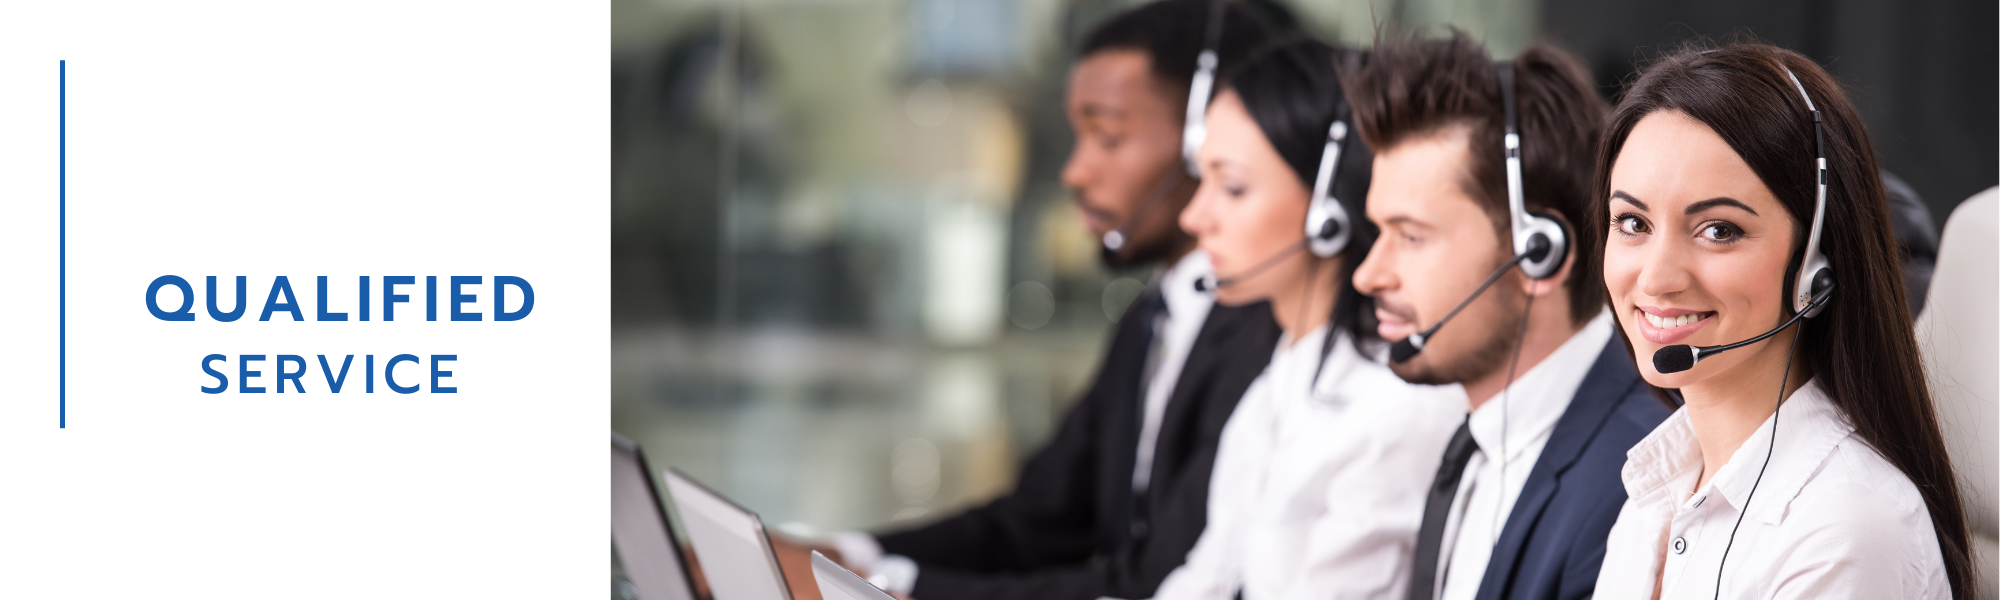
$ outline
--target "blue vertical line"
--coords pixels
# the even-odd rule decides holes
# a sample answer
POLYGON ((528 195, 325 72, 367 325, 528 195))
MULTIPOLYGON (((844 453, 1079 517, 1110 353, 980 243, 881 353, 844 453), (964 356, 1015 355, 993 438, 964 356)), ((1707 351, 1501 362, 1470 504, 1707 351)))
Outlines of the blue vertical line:
POLYGON ((66 230, 66 60, 59 60, 59 305, 59 428, 66 428, 66 230))

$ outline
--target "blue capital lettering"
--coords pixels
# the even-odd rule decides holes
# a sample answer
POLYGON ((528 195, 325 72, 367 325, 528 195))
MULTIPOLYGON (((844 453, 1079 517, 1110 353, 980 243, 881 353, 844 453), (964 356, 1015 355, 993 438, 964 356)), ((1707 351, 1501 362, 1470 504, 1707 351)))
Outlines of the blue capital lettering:
POLYGON ((400 362, 420 362, 419 358, 409 354, 400 354, 391 358, 386 364, 384 370, 384 381, 395 392, 401 394, 410 394, 419 391, 419 386, 402 386, 397 384, 393 376, 393 370, 400 362))
POLYGON ((264 321, 269 321, 274 312, 281 310, 289 313, 295 321, 304 321, 302 311, 298 308, 294 294, 286 276, 277 276, 267 297, 266 303, 259 320, 264 321))
POLYGON ((349 318, 345 312, 328 312, 328 278, 324 276, 317 276, 317 321, 345 321, 349 318))
POLYGON ((301 380, 306 370, 306 363, 300 355, 277 355, 276 387, 277 393, 285 393, 285 381, 291 381, 296 391, 300 393, 304 393, 301 380), (285 369, 287 364, 296 364, 298 370, 294 371, 285 369))
POLYGON ((208 312, 213 319, 222 322, 234 322, 242 316, 247 306, 246 297, 247 284, 245 276, 236 276, 235 307, 232 312, 222 312, 218 306, 217 280, 215 276, 206 276, 207 307, 208 312))
POLYGON ((146 304, 152 315, 161 320, 168 321, 193 321, 194 317, 192 309, 194 302, 191 286, 181 277, 173 275, 163 275, 152 281, 147 291, 146 298, 146 304), (180 308, 170 312, 162 310, 157 302, 157 294, 160 289, 169 285, 179 288, 183 295, 183 302, 180 308))
POLYGON ((466 285, 480 285, 483 281, 483 276, 450 276, 450 315, 452 321, 479 321, 483 320, 482 314, 475 312, 464 312, 460 309, 464 304, 476 302, 476 294, 461 294, 461 286, 466 285))
POLYGON ((239 355, 239 393, 266 393, 266 388, 259 386, 254 387, 248 385, 248 378, 261 376, 261 371, 250 370, 250 362, 259 362, 266 359, 266 355, 239 355))
POLYGON ((457 387, 440 386, 440 379, 452 376, 453 371, 439 369, 443 362, 453 362, 457 359, 457 355, 431 355, 431 375, 430 382, 433 393, 457 393, 457 387))
POLYGON ((336 377, 334 370, 329 365, 325 355, 319 355, 318 360, 331 393, 339 393, 344 385, 344 381, 352 361, 352 355, 346 355, 336 377))
POLYGON ((383 321, 394 321, 394 305, 399 302, 404 303, 409 302, 409 296, 405 294, 398 294, 395 290, 397 285, 406 285, 414 283, 414 276, 383 276, 383 321))
POLYGON ((517 321, 527 316, 533 310, 535 298, 533 289, 525 279, 513 276, 494 276, 495 321, 517 321), (507 290, 509 286, 521 289, 523 301, 520 308, 512 312, 506 311, 507 299, 507 290))
POLYGON ((216 386, 202 386, 201 391, 208 394, 219 394, 227 391, 229 385, 226 376, 213 368, 212 363, 216 361, 227 361, 227 356, 220 354, 209 354, 202 359, 202 369, 204 373, 216 379, 216 386))

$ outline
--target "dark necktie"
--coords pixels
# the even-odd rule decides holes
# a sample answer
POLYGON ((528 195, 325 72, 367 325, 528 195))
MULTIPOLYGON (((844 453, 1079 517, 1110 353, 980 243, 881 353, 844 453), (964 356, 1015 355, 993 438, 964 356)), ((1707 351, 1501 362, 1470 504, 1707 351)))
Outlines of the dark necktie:
MULTIPOLYGON (((1135 320, 1138 328, 1133 338, 1138 349, 1138 368, 1134 369, 1135 380, 1129 388, 1135 391, 1133 417, 1129 425, 1132 440, 1139 443, 1145 417, 1147 397, 1157 360, 1154 350, 1158 317, 1166 312, 1166 304, 1159 285, 1148 286, 1135 300, 1127 318, 1135 320)), ((1126 525, 1125 539, 1143 539, 1149 534, 1148 504, 1142 495, 1135 493, 1132 497, 1130 520, 1126 525)), ((1136 466, 1126 469, 1129 476, 1136 466)), ((1133 459, 1136 463, 1136 446, 1133 459)))
POLYGON ((1139 369, 1137 369, 1137 380, 1139 414, 1143 420, 1146 395, 1156 359, 1153 355, 1158 317, 1166 312, 1166 304, 1161 289, 1156 285, 1145 288, 1134 301, 1129 317, 1137 321, 1139 327, 1135 340, 1139 349, 1139 369))
POLYGON ((1408 600, 1432 600, 1437 579, 1442 539, 1449 512, 1470 457, 1477 448, 1470 435, 1468 418, 1451 438, 1429 492, 1416 544, 1410 584, 1407 596, 1408 600))

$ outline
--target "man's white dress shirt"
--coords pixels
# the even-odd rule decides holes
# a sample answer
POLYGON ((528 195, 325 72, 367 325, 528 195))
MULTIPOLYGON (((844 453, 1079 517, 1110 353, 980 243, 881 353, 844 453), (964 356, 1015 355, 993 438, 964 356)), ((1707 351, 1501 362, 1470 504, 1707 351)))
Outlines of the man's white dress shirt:
POLYGON ((1212 274, 1212 268, 1207 253, 1195 249, 1177 262, 1156 280, 1166 306, 1155 321, 1153 347, 1148 356, 1143 396, 1145 400, 1133 477, 1135 497, 1141 496, 1147 489, 1160 428, 1167 403, 1172 395, 1193 345, 1214 303, 1212 295, 1195 290, 1195 281, 1212 274))
MULTIPOLYGON (((1213 296, 1195 290, 1195 281, 1213 273, 1208 254, 1198 249, 1188 253, 1159 275, 1155 281, 1166 307, 1153 322, 1154 339, 1146 361, 1146 372, 1142 385, 1144 403, 1132 483, 1136 499, 1146 492, 1159 432, 1167 404, 1174 391, 1192 348, 1214 303, 1213 296)), ((907 595, 913 587, 920 570, 915 562, 901 555, 886 555, 875 537, 861 532, 839 532, 830 536, 828 541, 840 551, 846 565, 870 576, 870 580, 886 590, 907 595)))
POLYGON ((1794 393, 1777 411, 1775 449, 1771 446, 1774 421, 1768 417, 1701 489, 1694 489, 1705 461, 1686 409, 1679 410, 1629 451, 1622 477, 1629 496, 1611 532, 1595 595, 1600 600, 1651 599, 1657 580, 1661 599, 1707 599, 1717 597, 1718 567, 1721 571, 1721 599, 1942 599, 1951 597, 1943 560, 1925 502, 1912 482, 1855 434, 1853 427, 1814 379, 1794 393))
MULTIPOLYGON (((1448 515, 1440 549, 1438 587, 1432 597, 1441 600, 1473 600, 1480 586, 1499 536, 1559 418, 1565 413, 1583 381, 1614 333, 1612 316, 1606 308, 1543 360, 1519 375, 1501 394, 1489 399, 1468 416, 1469 430, 1477 448, 1470 458, 1448 515)), ((1437 468, 1433 459, 1431 473, 1437 468)))
POLYGON ((1404 592, 1427 489, 1439 455, 1463 418, 1467 404, 1461 387, 1406 384, 1381 363, 1363 358, 1345 334, 1338 335, 1316 381, 1326 330, 1325 326, 1294 343, 1289 334, 1281 340, 1266 371, 1250 386, 1223 430, 1211 479, 1207 525, 1185 563, 1166 578, 1155 596, 1161 600, 1229 600, 1240 590, 1246 600, 1302 598, 1400 598, 1404 592))

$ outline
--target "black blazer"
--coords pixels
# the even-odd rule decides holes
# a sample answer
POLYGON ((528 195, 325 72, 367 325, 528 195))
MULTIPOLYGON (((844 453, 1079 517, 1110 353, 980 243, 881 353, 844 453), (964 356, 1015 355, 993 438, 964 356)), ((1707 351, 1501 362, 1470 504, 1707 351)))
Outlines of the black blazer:
POLYGON ((1505 524, 1475 597, 1479 600, 1569 600, 1591 598, 1601 568, 1608 535, 1627 497, 1621 478, 1628 450, 1651 432, 1673 411, 1652 393, 1637 372, 1630 355, 1615 334, 1599 356, 1553 430, 1505 524))
POLYGON ((915 529, 878 536, 885 552, 907 556, 919 563, 919 576, 911 596, 922 599, 1095 599, 1101 596, 1148 598, 1170 571, 1182 564, 1205 525, 1209 479, 1221 430, 1247 387, 1268 363, 1280 333, 1266 302, 1239 307, 1214 306, 1199 332, 1162 418, 1148 489, 1143 498, 1133 498, 1132 480, 1143 401, 1140 378, 1147 356, 1141 321, 1130 309, 1117 325, 1109 350, 1090 389, 1068 412, 1053 439, 1026 462, 1013 492, 967 512, 915 529))

